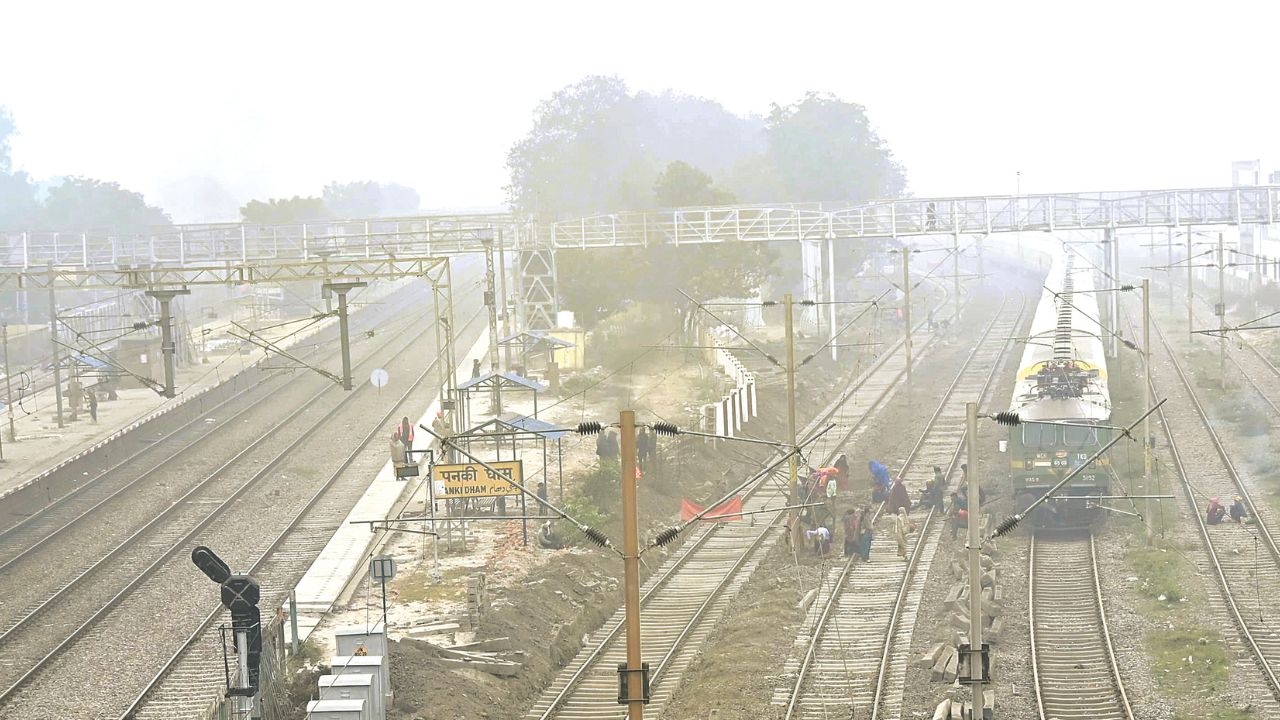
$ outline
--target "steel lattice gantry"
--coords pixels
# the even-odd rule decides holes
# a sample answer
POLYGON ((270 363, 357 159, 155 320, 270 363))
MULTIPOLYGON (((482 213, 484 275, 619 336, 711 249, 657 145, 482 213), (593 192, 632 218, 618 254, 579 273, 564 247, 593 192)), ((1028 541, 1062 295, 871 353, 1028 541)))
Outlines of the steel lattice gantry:
MULTIPOLYGON (((343 369, 342 377, 331 376, 347 390, 352 388, 347 321, 346 292, 373 279, 428 278, 439 303, 442 290, 449 310, 448 326, 452 326, 452 284, 448 258, 370 252, 363 255, 320 251, 290 257, 286 254, 247 260, 243 257, 221 257, 216 244, 205 244, 202 253, 187 253, 191 247, 179 245, 187 261, 179 263, 153 254, 149 262, 140 262, 143 257, 119 252, 137 238, 107 238, 107 242, 90 245, 87 234, 81 236, 80 254, 63 252, 57 235, 52 235, 53 245, 31 245, 31 235, 24 235, 21 247, 8 246, 7 264, 0 265, 0 290, 15 291, 50 290, 50 332, 55 348, 55 383, 58 388, 59 418, 61 414, 60 380, 57 370, 56 304, 52 292, 57 289, 125 289, 142 291, 159 302, 165 377, 162 395, 175 397, 175 344, 170 306, 174 297, 189 293, 188 286, 320 281, 327 288, 338 293, 343 369), (17 250, 28 260, 19 265, 12 257, 17 250), (31 257, 42 257, 43 264, 27 264, 31 257)), ((286 356, 288 352, 251 333, 244 339, 286 356)), ((452 342, 449 338, 447 352, 452 355, 452 342)))

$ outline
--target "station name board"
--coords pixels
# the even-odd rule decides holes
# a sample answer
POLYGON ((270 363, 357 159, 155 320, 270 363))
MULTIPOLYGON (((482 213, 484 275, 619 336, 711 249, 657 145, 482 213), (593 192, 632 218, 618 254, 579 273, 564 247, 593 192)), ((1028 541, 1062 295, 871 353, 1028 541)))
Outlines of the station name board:
POLYGON ((522 461, 497 461, 488 463, 497 473, 492 472, 479 463, 451 464, 438 464, 432 468, 432 479, 442 487, 440 498, 455 498, 509 496, 520 495, 520 489, 508 481, 523 484, 522 461))

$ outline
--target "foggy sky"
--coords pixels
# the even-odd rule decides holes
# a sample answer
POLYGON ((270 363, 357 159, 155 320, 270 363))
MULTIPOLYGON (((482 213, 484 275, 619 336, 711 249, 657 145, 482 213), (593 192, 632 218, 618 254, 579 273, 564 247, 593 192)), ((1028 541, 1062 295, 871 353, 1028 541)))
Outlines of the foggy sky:
POLYGON ((908 172, 909 188, 916 195, 1012 193, 1020 169, 1023 193, 1229 184, 1230 160, 1261 158, 1265 171, 1280 169, 1277 30, 1280 2, 1031 3, 787 2, 772 3, 240 3, 10 2, 0 13, 7 30, 0 46, 0 104, 9 106, 19 127, 14 163, 38 178, 74 174, 118 181, 189 221, 193 196, 225 208, 252 197, 317 194, 327 181, 397 181, 417 188, 426 208, 478 208, 502 203, 506 150, 529 130, 533 108, 550 93, 589 74, 619 74, 633 90, 675 91, 717 99, 734 112, 766 114, 771 102, 790 103, 809 90, 829 91, 867 106, 870 117, 908 172))

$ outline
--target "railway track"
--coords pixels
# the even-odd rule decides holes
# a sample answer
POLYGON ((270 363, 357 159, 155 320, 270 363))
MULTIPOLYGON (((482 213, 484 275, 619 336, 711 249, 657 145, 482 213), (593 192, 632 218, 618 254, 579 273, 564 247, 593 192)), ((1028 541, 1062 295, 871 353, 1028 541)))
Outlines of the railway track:
MULTIPOLYGON (((782 707, 785 719, 859 716, 875 718, 899 717, 915 618, 943 523, 930 508, 915 508, 910 517, 920 527, 906 562, 902 562, 884 536, 873 546, 871 563, 854 562, 852 558, 829 569, 804 622, 803 655, 788 661, 784 670, 795 678, 788 687, 776 689, 772 704, 782 707)), ((1025 298, 1014 304, 1006 297, 945 394, 900 471, 911 487, 922 487, 932 476, 932 465, 944 467, 948 479, 957 471, 965 433, 965 405, 969 402, 981 402, 1002 364, 1009 337, 1015 335, 1025 311, 1025 298)), ((873 523, 879 520, 884 505, 876 509, 873 523)))
MULTIPOLYGON (((150 468, 186 458, 201 447, 202 438, 223 430, 245 401, 262 412, 273 405, 267 399, 287 387, 309 382, 314 387, 320 383, 309 374, 291 378, 263 364, 236 373, 221 384, 233 388, 225 397, 213 388, 188 401, 140 415, 136 420, 161 415, 167 422, 152 421, 149 425, 115 436, 93 448, 91 456, 75 455, 34 476, 30 482, 0 494, 0 563, 13 555, 12 547, 24 548, 30 538, 54 530, 73 516, 66 509, 73 506, 83 511, 116 492, 150 468), (28 499, 23 492, 30 483, 48 478, 37 499, 28 499), (60 473, 75 475, 66 482, 55 477, 60 473)), ((313 364, 331 362, 337 355, 337 327, 325 328, 292 351, 313 364)), ((352 337, 376 332, 392 338, 404 329, 404 320, 381 321, 374 314, 358 313, 351 317, 352 337)), ((386 299, 394 314, 408 311, 413 305, 412 290, 401 289, 386 299)), ((353 348, 358 355, 361 350, 358 341, 353 348)))
MULTIPOLYGON (((259 438, 193 485, 153 519, 78 573, 71 582, 55 581, 53 592, 4 633, 2 649, 12 662, 0 670, 6 689, 0 695, 0 717, 117 717, 137 701, 143 686, 154 687, 157 667, 167 668, 184 654, 173 649, 198 645, 198 633, 216 599, 211 587, 202 587, 183 552, 196 544, 211 544, 237 568, 268 564, 258 571, 280 574, 263 577, 263 607, 280 598, 272 594, 289 587, 314 558, 385 459, 385 449, 369 441, 434 370, 429 367, 351 451, 348 435, 338 440, 314 429, 325 426, 335 435, 362 433, 367 426, 360 418, 379 415, 388 406, 367 389, 340 395, 336 403, 318 400, 328 392, 317 393, 285 423, 268 432, 253 428, 259 438), (336 451, 345 454, 336 471, 316 488, 314 458, 330 459, 336 451), (83 675, 121 680, 80 689, 67 684, 68 677, 83 675)), ((425 331, 410 341, 384 344, 409 378, 419 363, 416 344, 429 333, 425 331)), ((204 685, 205 698, 217 697, 222 680, 220 660, 213 685, 204 685)), ((381 352, 364 359, 369 366, 387 361, 381 352)), ((60 540, 43 544, 42 550, 52 550, 60 540)))
POLYGON ((1099 581, 1092 533, 1049 533, 1035 532, 1031 540, 1028 599, 1032 665, 1039 716, 1042 720, 1135 720, 1114 655, 1099 581))
MULTIPOLYGON (((262 369, 251 369, 246 378, 242 372, 225 381, 239 388, 219 401, 196 400, 200 409, 159 434, 143 436, 136 451, 115 451, 110 447, 97 448, 102 459, 90 476, 80 478, 68 491, 50 498, 47 503, 29 512, 13 508, 17 501, 11 496, 0 497, 0 573, 19 554, 57 534, 66 525, 152 479, 152 475, 178 463, 193 464, 217 457, 217 453, 201 453, 209 446, 207 440, 220 432, 234 432, 238 422, 271 426, 283 420, 288 408, 278 393, 291 391, 296 387, 322 388, 331 384, 310 373, 293 377, 262 369)), ((385 338, 362 354, 371 355, 391 347, 403 329, 403 321, 382 322, 359 313, 352 318, 352 336, 374 331, 385 338)), ((294 352, 315 365, 337 358, 336 329, 327 329, 306 347, 294 352)), ((410 308, 408 291, 402 291, 394 309, 397 313, 410 308)), ((255 435, 245 431, 246 443, 255 435)))
MULTIPOLYGON (((651 700, 646 713, 659 715, 680 684, 681 677, 731 601, 783 533, 776 532, 782 513, 755 515, 755 522, 703 525, 642 586, 641 604, 645 614, 641 653, 651 664, 651 700)), ((622 718, 627 710, 617 703, 617 663, 625 661, 625 645, 622 631, 623 615, 620 608, 552 682, 525 716, 529 720, 622 718)), ((826 426, 834 426, 811 448, 811 456, 832 459, 836 450, 863 429, 866 421, 892 397, 907 369, 900 341, 881 356, 807 426, 801 436, 809 436, 826 426)), ((744 499, 744 511, 764 510, 785 506, 788 490, 784 471, 769 474, 744 499)), ((922 322, 912 334, 921 349, 927 335, 922 322)))
POLYGON ((1266 502, 1256 503, 1253 490, 1238 471, 1175 352, 1157 322, 1151 323, 1158 345, 1153 351, 1153 368, 1156 374, 1174 379, 1152 391, 1170 399, 1157 413, 1169 442, 1169 453, 1205 548, 1205 561, 1200 570, 1213 578, 1220 589, 1223 610, 1238 629, 1240 648, 1254 658, 1259 671, 1262 688, 1251 698, 1262 717, 1280 718, 1280 637, 1266 618, 1266 600, 1280 596, 1280 550, 1275 541, 1276 515, 1266 502), (1208 498, 1217 496, 1227 500, 1236 495, 1241 496, 1251 517, 1257 522, 1247 525, 1228 522, 1213 527, 1206 524, 1202 509, 1208 498))

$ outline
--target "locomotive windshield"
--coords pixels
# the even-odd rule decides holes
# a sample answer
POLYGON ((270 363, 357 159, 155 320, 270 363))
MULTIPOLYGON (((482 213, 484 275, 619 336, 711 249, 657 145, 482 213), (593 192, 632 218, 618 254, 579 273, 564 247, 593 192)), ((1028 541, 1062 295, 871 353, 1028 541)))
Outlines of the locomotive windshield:
POLYGON ((1036 423, 1028 423, 1023 426, 1023 444, 1030 447, 1044 447, 1056 445, 1057 428, 1052 425, 1036 423))

